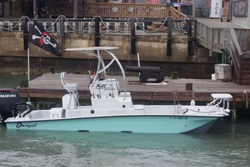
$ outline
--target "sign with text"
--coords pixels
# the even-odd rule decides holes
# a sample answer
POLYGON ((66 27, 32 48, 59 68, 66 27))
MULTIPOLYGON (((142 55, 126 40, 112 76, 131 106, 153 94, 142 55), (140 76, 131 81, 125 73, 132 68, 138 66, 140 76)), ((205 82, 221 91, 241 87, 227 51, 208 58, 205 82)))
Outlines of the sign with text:
POLYGON ((159 4, 159 0, 147 0, 147 4, 159 4))

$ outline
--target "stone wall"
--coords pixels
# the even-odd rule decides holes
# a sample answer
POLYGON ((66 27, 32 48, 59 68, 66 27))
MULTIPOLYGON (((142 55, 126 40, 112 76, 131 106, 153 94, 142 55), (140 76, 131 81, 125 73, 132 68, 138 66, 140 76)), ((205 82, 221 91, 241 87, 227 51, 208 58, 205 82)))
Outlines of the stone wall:
POLYGON ((248 0, 248 12, 247 17, 237 17, 233 16, 232 18, 232 22, 244 28, 250 28, 250 5, 249 7, 250 3, 250 0, 248 0))

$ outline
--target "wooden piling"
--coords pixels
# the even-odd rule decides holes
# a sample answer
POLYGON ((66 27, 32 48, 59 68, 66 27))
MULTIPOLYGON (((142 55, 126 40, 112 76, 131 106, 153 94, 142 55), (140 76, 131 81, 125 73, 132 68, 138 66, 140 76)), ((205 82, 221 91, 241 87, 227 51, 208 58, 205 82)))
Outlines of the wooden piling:
POLYGON ((173 25, 172 27, 173 23, 173 18, 172 17, 168 17, 167 21, 168 23, 168 32, 167 47, 167 56, 172 56, 172 29, 173 25))
POLYGON ((64 49, 64 42, 65 38, 64 29, 64 19, 62 16, 59 21, 60 26, 59 35, 59 45, 61 49, 60 51, 63 55, 64 49))
POLYGON ((73 3, 73 7, 74 11, 73 9, 74 14, 73 12, 74 18, 75 19, 79 18, 78 17, 78 5, 77 7, 78 3, 78 0, 74 0, 73 3))
POLYGON ((100 46, 100 25, 99 27, 100 22, 100 18, 98 17, 96 17, 95 20, 95 46, 100 46))
POLYGON ((237 119, 236 108, 236 102, 234 99, 233 104, 233 109, 231 111, 231 117, 232 123, 236 123, 237 119))
POLYGON ((134 54, 135 56, 136 52, 136 36, 135 27, 136 29, 135 24, 135 18, 131 18, 130 21, 131 19, 131 25, 130 23, 131 29, 131 54, 134 54))
POLYGON ((187 20, 188 28, 187 32, 188 30, 188 55, 190 58, 193 54, 193 45, 192 30, 192 22, 189 18, 189 20, 187 20))

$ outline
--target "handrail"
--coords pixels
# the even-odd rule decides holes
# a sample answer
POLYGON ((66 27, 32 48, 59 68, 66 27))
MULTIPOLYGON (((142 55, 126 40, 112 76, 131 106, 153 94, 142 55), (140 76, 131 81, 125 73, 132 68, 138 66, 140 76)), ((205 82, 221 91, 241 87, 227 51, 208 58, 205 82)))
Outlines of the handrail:
POLYGON ((224 47, 228 52, 230 55, 232 59, 233 65, 234 63, 236 73, 238 78, 240 78, 240 72, 241 66, 239 58, 240 60, 240 58, 243 54, 240 46, 234 29, 232 28, 224 28, 224 47))
POLYGON ((240 56, 242 56, 242 52, 237 38, 236 35, 236 34, 233 28, 230 28, 231 38, 232 36, 232 41, 233 41, 239 55, 240 56))

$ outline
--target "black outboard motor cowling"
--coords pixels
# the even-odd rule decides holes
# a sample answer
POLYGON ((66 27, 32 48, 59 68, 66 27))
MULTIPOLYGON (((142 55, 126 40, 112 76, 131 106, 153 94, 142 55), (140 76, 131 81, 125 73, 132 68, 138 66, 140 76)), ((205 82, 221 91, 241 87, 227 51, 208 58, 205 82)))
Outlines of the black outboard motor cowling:
POLYGON ((7 88, 0 88, 0 116, 2 119, 1 118, 0 123, 4 123, 5 120, 10 117, 13 117, 12 113, 12 109, 14 105, 18 102, 21 102, 21 99, 18 93, 15 89, 7 88))

